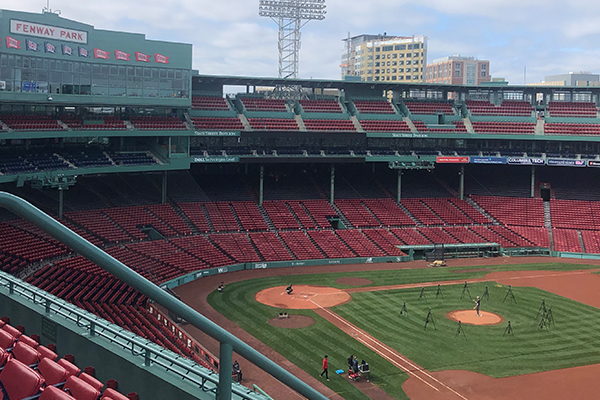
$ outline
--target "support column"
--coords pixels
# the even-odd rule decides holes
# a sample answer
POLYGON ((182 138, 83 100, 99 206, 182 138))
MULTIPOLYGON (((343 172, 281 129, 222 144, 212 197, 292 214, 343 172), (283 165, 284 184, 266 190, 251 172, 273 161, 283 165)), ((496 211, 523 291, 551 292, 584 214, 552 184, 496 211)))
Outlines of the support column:
POLYGON ((401 199, 402 177, 402 169, 398 169, 397 174, 397 203, 400 203, 401 199))
POLYGON ((535 167, 533 164, 531 167, 531 198, 534 198, 535 196, 535 167))
POLYGON ((231 344, 222 342, 219 348, 219 379, 217 400, 231 400, 232 376, 232 348, 231 344))
POLYGON ((464 200, 464 176, 465 172, 464 165, 461 165, 460 167, 459 178, 459 198, 462 200, 464 200))
POLYGON ((334 201, 335 197, 334 198, 335 190, 335 166, 333 165, 331 165, 330 180, 330 204, 334 205, 334 201))
POLYGON ((163 171, 162 176, 162 181, 161 200, 161 204, 166 204, 167 200, 167 190, 168 176, 166 171, 163 171))
POLYGON ((259 187, 259 206, 261 206, 263 205, 264 193, 264 166, 261 165, 260 168, 259 187))
POLYGON ((63 208, 64 204, 63 199, 64 194, 63 192, 63 188, 59 186, 58 189, 58 219, 61 220, 63 219, 63 208))

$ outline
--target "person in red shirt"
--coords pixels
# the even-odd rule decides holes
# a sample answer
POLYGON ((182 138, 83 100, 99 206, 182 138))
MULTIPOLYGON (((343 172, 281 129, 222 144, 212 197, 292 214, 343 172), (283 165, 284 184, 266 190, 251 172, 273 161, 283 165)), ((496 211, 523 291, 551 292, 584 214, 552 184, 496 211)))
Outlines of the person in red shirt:
POLYGON ((328 374, 328 357, 329 356, 325 355, 323 361, 323 366, 322 364, 323 369, 322 373, 319 375, 322 377, 324 373, 328 382, 329 381, 328 374))

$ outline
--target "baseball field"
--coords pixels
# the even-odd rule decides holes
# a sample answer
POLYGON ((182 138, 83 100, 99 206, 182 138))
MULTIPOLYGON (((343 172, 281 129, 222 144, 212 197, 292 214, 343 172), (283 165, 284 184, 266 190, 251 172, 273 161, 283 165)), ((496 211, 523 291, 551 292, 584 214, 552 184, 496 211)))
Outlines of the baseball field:
POLYGON ((219 313, 244 331, 325 386, 331 398, 356 399, 412 399, 549 398, 561 393, 580 393, 574 397, 583 398, 597 384, 594 379, 582 388, 581 383, 586 376, 600 372, 600 278, 597 273, 598 265, 570 264, 564 262, 508 264, 499 259, 496 266, 489 259, 481 265, 460 266, 460 259, 445 268, 423 268, 424 262, 407 269, 379 268, 374 265, 347 269, 337 267, 331 273, 326 266, 295 274, 295 269, 273 270, 262 274, 243 271, 245 276, 228 283, 223 294, 211 289, 207 297, 208 303, 219 313), (351 353, 367 361, 371 370, 369 383, 362 377, 356 382, 348 381, 347 360, 351 353), (326 353, 329 358, 329 382, 320 376, 322 359, 326 353), (481 317, 475 317, 474 300, 479 295, 481 299, 481 317), (284 290, 291 283, 294 290, 289 296, 284 290), (452 313, 462 310, 463 314, 451 319, 452 313))

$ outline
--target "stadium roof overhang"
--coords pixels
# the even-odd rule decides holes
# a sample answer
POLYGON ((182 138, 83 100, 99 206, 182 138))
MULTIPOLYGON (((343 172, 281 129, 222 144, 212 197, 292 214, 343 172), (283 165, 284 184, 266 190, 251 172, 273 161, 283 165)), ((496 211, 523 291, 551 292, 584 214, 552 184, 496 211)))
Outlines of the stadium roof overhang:
POLYGON ((455 92, 469 92, 476 91, 489 92, 518 91, 526 93, 549 93, 558 91, 563 92, 600 92, 600 87, 576 87, 554 86, 514 85, 456 85, 436 83, 406 83, 384 82, 351 81, 341 80, 309 79, 286 79, 271 77, 218 76, 214 75, 193 75, 192 79, 195 83, 229 86, 267 87, 286 86, 300 86, 304 88, 328 88, 345 90, 361 88, 361 89, 402 91, 421 90, 455 92))

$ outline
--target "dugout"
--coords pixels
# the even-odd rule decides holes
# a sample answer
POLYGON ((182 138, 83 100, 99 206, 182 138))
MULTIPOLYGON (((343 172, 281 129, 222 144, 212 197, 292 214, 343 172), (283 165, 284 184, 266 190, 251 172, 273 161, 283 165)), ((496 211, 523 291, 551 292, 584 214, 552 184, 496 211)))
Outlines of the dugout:
MULTIPOLYGON (((443 253, 441 259, 450 258, 466 258, 497 257, 502 255, 502 246, 496 243, 468 243, 464 244, 443 244, 443 253)), ((414 260, 424 260, 428 259, 428 254, 433 252, 436 247, 435 243, 427 245, 397 246, 402 251, 412 256, 414 260)))

